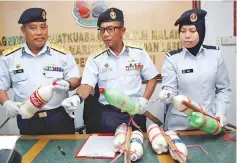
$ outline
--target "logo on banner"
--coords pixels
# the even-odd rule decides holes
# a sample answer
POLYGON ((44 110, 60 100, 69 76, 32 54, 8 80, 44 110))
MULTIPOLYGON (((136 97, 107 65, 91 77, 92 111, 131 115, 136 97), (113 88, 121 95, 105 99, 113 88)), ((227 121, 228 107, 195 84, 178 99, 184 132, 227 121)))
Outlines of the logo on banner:
POLYGON ((88 1, 84 0, 86 1, 74 1, 73 5, 74 4, 72 12, 73 15, 76 19, 78 24, 79 24, 84 27, 97 27, 97 21, 100 14, 101 13, 107 9, 108 9, 108 6, 106 1, 88 1))

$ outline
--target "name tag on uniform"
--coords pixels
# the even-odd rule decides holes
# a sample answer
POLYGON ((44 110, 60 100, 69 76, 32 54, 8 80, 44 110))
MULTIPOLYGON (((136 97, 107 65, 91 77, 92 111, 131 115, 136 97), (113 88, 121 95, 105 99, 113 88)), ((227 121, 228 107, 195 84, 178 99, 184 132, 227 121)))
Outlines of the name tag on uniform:
POLYGON ((16 69, 18 70, 13 70, 14 75, 15 74, 19 73, 23 73, 25 71, 22 69, 16 69))
POLYGON ((182 74, 189 73, 193 73, 193 69, 184 69, 186 70, 182 70, 182 74))

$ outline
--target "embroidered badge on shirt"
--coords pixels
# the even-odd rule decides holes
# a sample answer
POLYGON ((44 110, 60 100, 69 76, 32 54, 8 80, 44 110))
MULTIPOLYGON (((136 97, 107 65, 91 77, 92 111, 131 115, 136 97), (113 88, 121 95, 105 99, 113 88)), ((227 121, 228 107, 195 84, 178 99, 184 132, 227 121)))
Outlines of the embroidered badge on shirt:
POLYGON ((16 69, 18 69, 22 66, 19 64, 18 64, 16 65, 16 69))
POLYGON ((193 69, 184 69, 183 71, 182 69, 182 74, 189 73, 193 73, 193 69))
POLYGON ((104 68, 102 70, 103 72, 108 71, 112 71, 112 68, 110 68, 108 63, 105 63, 104 68))
POLYGON ((50 65, 46 65, 44 68, 44 70, 48 71, 52 71, 63 72, 64 71, 63 68, 53 64, 48 64, 50 65))
POLYGON ((128 62, 133 62, 138 61, 133 58, 129 58, 128 62))

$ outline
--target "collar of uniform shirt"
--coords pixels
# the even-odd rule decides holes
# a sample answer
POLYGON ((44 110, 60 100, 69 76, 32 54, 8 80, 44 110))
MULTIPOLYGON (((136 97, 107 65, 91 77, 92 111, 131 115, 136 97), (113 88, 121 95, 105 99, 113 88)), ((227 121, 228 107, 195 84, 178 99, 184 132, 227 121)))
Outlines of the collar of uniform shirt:
POLYGON ((124 45, 122 50, 118 56, 111 50, 113 49, 108 48, 111 54, 112 54, 117 57, 123 54, 126 49, 126 47, 125 49, 126 44, 123 40, 123 43, 124 45))
POLYGON ((49 47, 50 45, 48 41, 47 41, 41 51, 36 55, 33 54, 28 47, 26 43, 27 42, 24 42, 22 47, 24 48, 25 52, 25 53, 21 53, 22 57, 23 55, 23 54, 27 53, 27 54, 31 55, 35 57, 37 56, 45 53, 51 55, 50 53, 46 53, 48 45, 49 47))
MULTIPOLYGON (((190 55, 194 57, 187 49, 188 48, 183 47, 183 51, 181 52, 184 52, 185 56, 184 54, 184 60, 188 54, 189 55, 190 55)), ((202 50, 203 52, 204 50, 203 46, 201 46, 198 53, 196 57, 202 54, 202 50)))

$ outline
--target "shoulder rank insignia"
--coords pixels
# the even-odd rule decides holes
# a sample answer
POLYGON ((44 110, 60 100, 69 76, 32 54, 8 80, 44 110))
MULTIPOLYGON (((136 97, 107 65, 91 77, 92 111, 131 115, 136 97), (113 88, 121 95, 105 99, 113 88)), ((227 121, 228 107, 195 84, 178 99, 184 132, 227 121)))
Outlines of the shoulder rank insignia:
POLYGON ((176 54, 180 53, 182 50, 183 49, 177 49, 179 50, 175 50, 168 52, 164 53, 167 54, 165 55, 169 57, 176 54))
POLYGON ((144 49, 144 44, 140 43, 134 43, 126 42, 125 44, 125 48, 128 52, 130 50, 127 48, 133 48, 140 49, 140 50, 144 49))
POLYGON ((213 46, 203 45, 203 48, 217 50, 219 50, 219 47, 217 46, 213 46))
POLYGON ((2 53, 3 56, 7 56, 20 49, 21 49, 22 45, 21 44, 17 44, 17 45, 12 46, 4 50, 2 53))
POLYGON ((61 53, 65 55, 66 55, 67 51, 65 48, 54 43, 50 43, 50 45, 51 49, 52 49, 61 53))
POLYGON ((92 56, 90 57, 96 58, 105 52, 107 52, 108 56, 110 56, 110 52, 108 48, 109 47, 107 47, 103 45, 102 47, 101 45, 101 47, 97 49, 89 55, 92 56))

